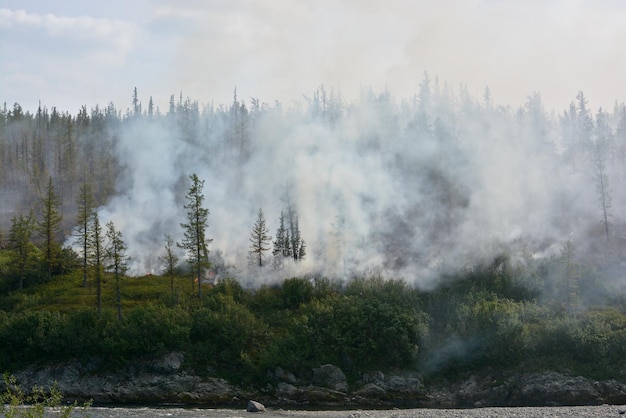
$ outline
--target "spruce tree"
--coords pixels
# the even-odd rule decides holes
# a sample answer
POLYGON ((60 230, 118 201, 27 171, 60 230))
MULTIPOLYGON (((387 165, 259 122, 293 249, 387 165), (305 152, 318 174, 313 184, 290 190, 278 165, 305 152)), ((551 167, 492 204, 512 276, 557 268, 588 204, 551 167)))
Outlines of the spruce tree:
POLYGON ((174 269, 179 259, 179 258, 175 253, 173 248, 174 242, 171 236, 167 235, 165 237, 165 252, 163 256, 159 256, 159 260, 163 263, 166 273, 169 277, 171 282, 171 286, 172 298, 174 295, 174 269))
POLYGON ((102 296, 102 264, 104 256, 104 236, 97 212, 94 212, 92 220, 90 223, 88 237, 88 255, 89 265, 94 269, 95 273, 97 293, 97 308, 98 318, 101 318, 102 296))
POLYGON ((190 176, 192 183, 186 196, 187 204, 183 207, 188 210, 187 215, 188 222, 180 224, 184 231, 184 236, 182 242, 177 244, 181 248, 187 250, 187 259, 198 282, 198 297, 202 299, 202 292, 201 281, 205 271, 211 266, 208 257, 208 245, 213 239, 206 239, 206 232, 209 210, 203 207, 204 196, 202 192, 204 184, 204 180, 200 180, 195 173, 190 176))
POLYGON ((19 278, 19 290, 22 291, 24 287, 24 282, 30 266, 32 249, 31 237, 33 229, 32 215, 26 216, 20 214, 13 218, 8 241, 8 248, 14 251, 14 256, 11 263, 19 278))
POLYGON ((78 227, 74 233, 75 239, 74 243, 80 246, 82 253, 83 287, 87 287, 88 272, 89 232, 90 223, 94 215, 95 203, 91 186, 91 184, 85 181, 81 187, 77 199, 77 219, 78 227))
POLYGON ((263 267, 263 253, 270 249, 269 244, 272 237, 268 235, 268 231, 262 209, 259 209, 257 218, 254 226, 253 227, 250 239, 251 244, 249 253, 252 262, 260 267, 263 267))
POLYGON ((118 321, 122 319, 121 301, 120 278, 128 269, 128 263, 129 258, 126 254, 127 247, 123 240, 121 232, 115 229, 113 222, 109 222, 107 225, 107 230, 106 234, 108 241, 105 251, 105 255, 108 262, 106 266, 107 271, 112 272, 114 276, 116 285, 116 302, 118 317, 118 321))
POLYGON ((288 242, 289 244, 288 234, 285 227, 284 217, 284 213, 282 210, 279 219, 279 226, 276 232, 275 239, 273 243, 273 249, 272 253, 274 258, 274 268, 279 268, 283 266, 284 262, 284 258, 288 256, 288 242))
POLYGON ((61 246, 57 240, 62 219, 62 215, 59 210, 60 204, 60 200, 55 192, 51 177, 49 177, 48 186, 44 196, 41 201, 41 205, 42 209, 41 218, 37 223, 37 229, 43 240, 43 250, 47 272, 47 280, 51 280, 52 270, 58 263, 61 246))

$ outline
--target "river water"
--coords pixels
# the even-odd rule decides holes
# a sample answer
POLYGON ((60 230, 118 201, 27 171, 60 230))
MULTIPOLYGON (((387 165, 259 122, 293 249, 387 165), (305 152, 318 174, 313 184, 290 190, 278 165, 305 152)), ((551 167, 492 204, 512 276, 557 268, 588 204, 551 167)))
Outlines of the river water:
MULTIPOLYGON (((329 418, 333 417, 348 418, 407 418, 411 417, 438 418, 465 418, 514 417, 518 418, 563 417, 571 418, 582 417, 604 418, 611 417, 625 417, 626 406, 604 405, 600 406, 570 407, 546 407, 453 409, 420 409, 358 410, 322 411, 318 410, 312 411, 269 408, 265 413, 250 413, 246 411, 245 406, 241 409, 220 409, 182 408, 170 407, 166 408, 142 407, 133 408, 115 407, 92 407, 85 411, 75 410, 71 416, 76 418, 87 416, 94 418, 135 418, 184 417, 195 418, 204 417, 231 418, 238 417, 247 418, 258 416, 263 418, 278 417, 311 417, 329 418)), ((50 411, 50 417, 55 417, 54 411, 50 411)))

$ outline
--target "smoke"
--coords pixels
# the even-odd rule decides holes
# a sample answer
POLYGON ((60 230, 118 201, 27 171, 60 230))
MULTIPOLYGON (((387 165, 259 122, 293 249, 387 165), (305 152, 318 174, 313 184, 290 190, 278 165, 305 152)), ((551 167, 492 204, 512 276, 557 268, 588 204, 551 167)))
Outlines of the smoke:
POLYGON ((550 257, 565 240, 586 241, 599 223, 600 211, 590 163, 572 163, 564 153, 557 121, 544 114, 539 95, 529 96, 527 107, 515 110, 474 99, 462 91, 459 95, 425 78, 417 100, 396 102, 388 93, 380 94, 365 90, 357 103, 344 103, 339 96, 319 88, 305 105, 286 109, 279 106, 247 106, 236 98, 230 106, 198 108, 197 104, 181 100, 175 112, 154 117, 134 116, 125 121, 115 148, 121 167, 114 197, 98 210, 103 221, 112 220, 123 234, 131 260, 131 274, 161 273, 158 258, 163 252, 166 234, 180 242, 183 231, 179 223, 186 222, 185 199, 192 172, 204 180, 205 207, 210 211, 207 236, 213 240, 208 249, 220 254, 231 273, 245 282, 256 284, 294 274, 317 273, 340 277, 375 270, 428 288, 440 274, 476 263, 503 252, 516 256, 550 257), (307 256, 300 263, 288 263, 284 270, 274 271, 271 267, 271 251, 266 254, 267 268, 248 268, 249 240, 259 207, 263 209, 271 236, 275 233, 287 197, 297 214, 302 237, 306 241, 307 256))

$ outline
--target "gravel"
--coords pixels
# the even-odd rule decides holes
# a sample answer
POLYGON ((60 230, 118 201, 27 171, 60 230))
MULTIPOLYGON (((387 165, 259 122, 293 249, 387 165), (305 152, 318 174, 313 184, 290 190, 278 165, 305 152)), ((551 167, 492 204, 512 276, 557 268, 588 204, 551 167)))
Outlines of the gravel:
POLYGON ((411 409, 377 410, 325 411, 305 411, 283 410, 267 411, 262 417, 315 417, 366 418, 406 418, 410 417, 439 418, 459 418, 474 417, 478 418, 501 417, 531 418, 546 417, 588 417, 601 418, 625 416, 626 407, 618 406, 602 405, 604 406, 554 407, 492 408, 462 409, 411 409))
POLYGON ((470 418, 509 417, 514 418, 573 417, 591 417, 595 418, 626 417, 626 406, 604 405, 600 406, 552 407, 526 407, 514 408, 510 407, 494 408, 459 409, 403 409, 381 410, 355 410, 331 411, 317 410, 313 411, 278 409, 268 408, 265 412, 255 413, 250 413, 245 410, 227 409, 164 408, 102 408, 94 407, 89 409, 89 414, 92 418, 131 417, 188 417, 192 418, 201 417, 231 418, 238 417, 250 418, 256 416, 260 418, 297 417, 344 418, 407 418, 411 417, 438 418, 470 418))

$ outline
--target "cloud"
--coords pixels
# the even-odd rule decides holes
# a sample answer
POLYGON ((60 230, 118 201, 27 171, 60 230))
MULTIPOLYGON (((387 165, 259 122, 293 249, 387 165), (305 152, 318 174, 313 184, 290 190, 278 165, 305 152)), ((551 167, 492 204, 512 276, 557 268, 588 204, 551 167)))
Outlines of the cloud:
POLYGON ((124 21, 87 16, 73 17, 50 14, 41 15, 20 10, 0 9, 0 27, 5 31, 29 32, 41 30, 40 35, 53 38, 57 41, 68 42, 75 44, 83 44, 95 49, 99 46, 111 49, 121 57, 125 56, 132 48, 139 34, 139 29, 132 23, 124 21))
POLYGON ((95 97, 91 93, 106 86, 111 94, 110 86, 116 84, 114 78, 118 77, 120 71, 125 71, 131 54, 142 37, 141 29, 131 22, 86 16, 74 17, 33 13, 22 10, 13 10, 0 8, 0 34, 4 39, 1 50, 7 64, 0 73, 0 82, 3 92, 3 100, 17 101, 28 108, 41 99, 49 105, 64 108, 67 103, 71 109, 78 108, 95 97))
POLYGON ((461 83, 467 84, 472 92, 479 94, 488 84, 497 101, 521 105, 532 91, 541 91, 549 108, 566 106, 579 89, 588 90, 589 97, 605 106, 620 97, 612 86, 594 76, 600 70, 616 77, 626 66, 619 52, 626 37, 626 29, 622 24, 626 7, 619 2, 607 1, 592 4, 584 2, 494 1, 419 1, 391 0, 382 4, 369 1, 343 1, 295 2, 287 1, 257 2, 237 0, 228 2, 182 2, 174 8, 165 3, 156 9, 155 20, 166 19, 176 27, 181 38, 166 79, 177 88, 217 101, 227 101, 235 85, 249 94, 270 101, 277 99, 289 104, 322 83, 340 90, 347 98, 355 99, 364 85, 378 89, 388 88, 398 97, 414 91, 423 72, 427 71, 456 86, 461 83))
POLYGON ((29 108, 22 98, 38 96, 51 104, 72 103, 71 109, 86 103, 128 102, 133 86, 154 97, 155 103, 164 109, 171 93, 183 92, 203 102, 229 102, 234 86, 246 97, 253 96, 272 104, 275 99, 289 105, 322 84, 333 87, 349 100, 357 99, 364 85, 378 90, 387 89, 397 97, 405 97, 415 91, 424 70, 455 87, 462 83, 476 96, 488 85, 496 102, 520 106, 533 91, 540 91, 548 109, 563 109, 581 88, 587 93, 592 108, 612 106, 614 101, 626 96, 626 86, 612 81, 621 79, 626 67, 621 47, 626 41, 626 4, 616 0, 603 0, 592 3, 582 1, 420 0, 390 0, 383 3, 357 0, 302 2, 279 0, 264 2, 246 0, 210 1, 183 0, 174 5, 164 0, 125 7, 113 0, 113 7, 119 9, 114 19, 91 16, 66 17, 67 10, 54 13, 4 9, 0 14, 3 56, 13 57, 13 62, 1 70, 2 90, 29 108), (20 83, 18 74, 29 74, 37 90, 20 83))

